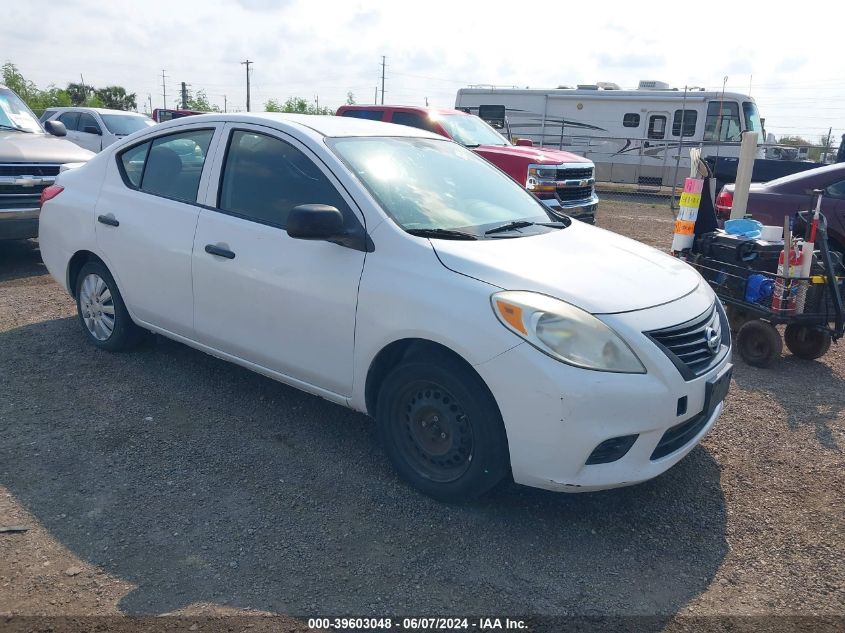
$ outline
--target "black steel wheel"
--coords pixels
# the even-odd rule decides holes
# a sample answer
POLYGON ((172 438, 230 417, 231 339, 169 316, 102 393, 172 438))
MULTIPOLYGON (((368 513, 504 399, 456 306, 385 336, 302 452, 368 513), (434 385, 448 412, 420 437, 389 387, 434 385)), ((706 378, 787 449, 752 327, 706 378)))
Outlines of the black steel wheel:
POLYGON ((380 389, 377 405, 376 417, 380 438, 393 465, 402 477, 424 493, 441 500, 454 501, 477 497, 497 484, 507 473, 509 465, 507 441, 500 413, 487 387, 475 373, 448 357, 435 362, 413 361, 398 366, 387 375, 380 389))
POLYGON ((775 327, 769 323, 756 319, 748 321, 741 326, 736 336, 736 346, 740 355, 746 363, 759 367, 769 367, 782 353, 783 342, 779 333, 775 327))
POLYGON ((785 328, 784 339, 787 347, 792 354, 802 359, 813 360, 820 358, 829 350, 832 341, 830 333, 828 332, 802 325, 790 324, 785 328))

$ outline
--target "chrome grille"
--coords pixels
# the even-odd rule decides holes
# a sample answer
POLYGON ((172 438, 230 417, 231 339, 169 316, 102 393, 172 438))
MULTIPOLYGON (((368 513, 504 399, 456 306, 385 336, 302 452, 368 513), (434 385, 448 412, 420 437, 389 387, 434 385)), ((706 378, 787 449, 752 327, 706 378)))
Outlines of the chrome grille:
POLYGON ((0 210, 37 209, 39 205, 40 195, 44 188, 53 183, 60 170, 60 165, 54 164, 26 163, 2 163, 0 167, 0 210))
POLYGON ((722 354, 727 330, 727 325, 723 320, 721 311, 715 301, 712 307, 697 317, 682 324, 644 333, 650 338, 665 352, 688 381, 704 373, 717 363, 722 354), (718 344, 713 350, 708 343, 709 338, 718 339, 718 344))

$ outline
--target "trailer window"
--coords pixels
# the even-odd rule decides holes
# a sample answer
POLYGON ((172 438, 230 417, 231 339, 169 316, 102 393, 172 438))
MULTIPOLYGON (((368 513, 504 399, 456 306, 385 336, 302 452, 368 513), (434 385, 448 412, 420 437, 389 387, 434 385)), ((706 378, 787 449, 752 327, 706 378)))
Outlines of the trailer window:
POLYGON ((623 117, 623 127, 629 127, 634 128, 639 127, 640 123, 640 115, 637 113, 626 113, 623 117))
POLYGON ((725 102, 713 101, 708 104, 704 138, 705 141, 740 141, 742 128, 739 113, 739 105, 735 102, 725 102))
POLYGON ((666 138, 665 137, 667 117, 662 115, 652 115, 649 120, 648 133, 648 138, 657 140, 666 138))
POLYGON ((673 117, 672 136, 680 136, 683 127, 683 136, 686 137, 694 136, 697 120, 697 111, 693 110, 676 110, 673 117))

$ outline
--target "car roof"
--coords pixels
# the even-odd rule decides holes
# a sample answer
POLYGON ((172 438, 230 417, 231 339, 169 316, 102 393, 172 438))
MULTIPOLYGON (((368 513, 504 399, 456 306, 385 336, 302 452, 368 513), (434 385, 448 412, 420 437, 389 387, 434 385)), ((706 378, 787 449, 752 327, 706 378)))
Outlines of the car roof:
POLYGON ((442 108, 408 105, 361 105, 356 104, 341 106, 338 110, 348 111, 359 110, 380 110, 378 111, 391 110, 418 112, 422 114, 455 115, 464 115, 469 116, 469 114, 463 111, 449 108, 442 108))
POLYGON ((836 163, 812 169, 801 171, 791 174, 769 181, 764 185, 768 188, 778 188, 790 185, 795 182, 799 182, 803 180, 830 174, 839 175, 845 179, 845 163, 836 163))
POLYGON ((442 136, 416 128, 407 126, 355 118, 330 115, 307 115, 303 114, 263 112, 259 113, 213 113, 180 118, 156 125, 156 130, 187 125, 201 124, 206 121, 250 123, 258 125, 270 125, 282 129, 287 126, 295 127, 313 138, 336 137, 384 136, 399 137, 416 137, 443 140, 442 136))
POLYGON ((138 116, 145 117, 146 115, 137 112, 114 109, 99 108, 83 106, 55 106, 53 107, 49 107, 44 111, 69 111, 92 112, 96 112, 100 114, 112 114, 138 116))

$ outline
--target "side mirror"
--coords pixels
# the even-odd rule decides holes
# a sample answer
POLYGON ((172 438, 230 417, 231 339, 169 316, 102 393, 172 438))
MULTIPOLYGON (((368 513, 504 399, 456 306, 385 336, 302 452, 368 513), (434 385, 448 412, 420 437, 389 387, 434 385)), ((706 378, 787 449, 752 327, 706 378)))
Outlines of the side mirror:
POLYGON ((534 145, 533 140, 524 138, 518 138, 516 141, 515 145, 518 146, 533 147, 534 145))
POLYGON ((346 235, 343 217, 340 211, 336 207, 319 204, 307 204, 294 207, 288 215, 287 224, 287 234, 292 238, 310 240, 334 240, 343 239, 346 235))
POLYGON ((65 125, 61 121, 53 120, 49 120, 44 122, 43 126, 46 132, 52 135, 59 137, 63 137, 67 135, 67 131, 65 125))
POLYGON ((95 126, 87 125, 89 126, 84 126, 83 131, 85 133, 97 135, 102 135, 102 133, 100 129, 96 126, 95 126))

